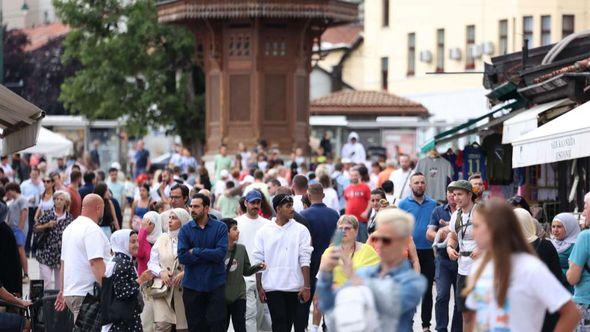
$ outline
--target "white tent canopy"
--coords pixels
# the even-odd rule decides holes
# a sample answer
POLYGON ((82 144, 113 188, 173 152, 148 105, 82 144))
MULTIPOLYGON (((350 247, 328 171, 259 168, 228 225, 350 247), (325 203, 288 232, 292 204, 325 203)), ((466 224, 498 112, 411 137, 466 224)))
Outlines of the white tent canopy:
POLYGON ((590 156, 590 102, 586 102, 580 106, 535 129, 512 142, 513 148, 513 168, 557 162, 558 161, 581 158, 590 156))
POLYGON ((37 143, 33 146, 21 152, 24 153, 41 154, 45 155, 50 158, 53 157, 63 157, 72 154, 73 150, 73 142, 63 136, 63 135, 55 133, 45 128, 41 127, 38 134, 37 143))

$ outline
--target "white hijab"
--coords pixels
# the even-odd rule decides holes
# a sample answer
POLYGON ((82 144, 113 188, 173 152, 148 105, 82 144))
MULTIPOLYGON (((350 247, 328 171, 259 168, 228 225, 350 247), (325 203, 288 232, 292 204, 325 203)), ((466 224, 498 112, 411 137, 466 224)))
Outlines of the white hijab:
MULTIPOLYGON (((114 253, 121 253, 126 255, 130 258, 132 258, 129 248, 130 238, 132 231, 131 229, 116 230, 110 237, 111 249, 114 253)), ((105 276, 109 278, 112 274, 115 266, 114 256, 108 263, 106 267, 106 271, 105 276)))
POLYGON ((162 222, 160 216, 161 215, 154 211, 150 211, 146 213, 145 213, 143 217, 143 220, 149 220, 150 223, 154 224, 154 227, 152 231, 147 237, 148 242, 153 245, 161 234, 162 234, 162 222))
POLYGON ((178 234, 181 228, 191 220, 191 216, 189 214, 185 209, 179 208, 175 208, 173 209, 168 211, 168 216, 173 213, 179 219, 181 223, 181 227, 178 229, 173 231, 169 230, 168 231, 169 236, 174 239, 178 237, 178 234))
POLYGON ((561 222, 564 228, 566 234, 564 240, 559 240, 552 236, 551 241, 555 247, 558 253, 562 253, 571 247, 576 242, 578 234, 580 233, 580 228, 577 220, 575 216, 571 213, 560 213, 553 218, 553 221, 557 221, 561 222))

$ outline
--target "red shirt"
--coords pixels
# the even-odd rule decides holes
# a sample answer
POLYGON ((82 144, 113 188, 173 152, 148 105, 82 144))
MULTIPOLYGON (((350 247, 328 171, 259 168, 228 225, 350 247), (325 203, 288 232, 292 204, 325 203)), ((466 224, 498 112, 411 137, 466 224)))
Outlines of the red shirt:
POLYGON ((81 211, 81 197, 78 191, 70 186, 65 187, 70 195, 71 200, 70 207, 70 212, 72 216, 74 219, 78 217, 80 215, 81 211))
POLYGON ((370 200, 370 193, 371 191, 368 185, 364 183, 360 183, 358 184, 349 184, 344 191, 344 195, 346 202, 345 213, 350 215, 354 215, 358 220, 360 222, 366 223, 367 219, 360 216, 366 210, 370 200))

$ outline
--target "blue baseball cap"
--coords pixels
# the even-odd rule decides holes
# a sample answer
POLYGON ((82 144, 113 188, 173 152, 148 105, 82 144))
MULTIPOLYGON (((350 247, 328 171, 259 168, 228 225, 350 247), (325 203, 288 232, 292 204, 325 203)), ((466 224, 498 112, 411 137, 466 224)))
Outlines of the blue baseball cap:
POLYGON ((262 200, 262 195, 259 191, 255 190, 252 190, 248 192, 245 197, 246 201, 250 203, 257 200, 262 200))

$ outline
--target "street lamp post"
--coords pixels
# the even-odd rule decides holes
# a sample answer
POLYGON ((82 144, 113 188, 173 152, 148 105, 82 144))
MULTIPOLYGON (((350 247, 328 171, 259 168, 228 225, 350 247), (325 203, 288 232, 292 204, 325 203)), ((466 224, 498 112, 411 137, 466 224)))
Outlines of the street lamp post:
MULTIPOLYGON (((0 0, 0 84, 4 84, 4 46, 3 48, 4 40, 4 32, 3 9, 3 2, 4 1, 0 0)), ((23 12, 23 15, 26 15, 28 13, 29 7, 26 1, 27 0, 23 0, 23 3, 21 7, 21 11, 23 12)))

